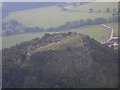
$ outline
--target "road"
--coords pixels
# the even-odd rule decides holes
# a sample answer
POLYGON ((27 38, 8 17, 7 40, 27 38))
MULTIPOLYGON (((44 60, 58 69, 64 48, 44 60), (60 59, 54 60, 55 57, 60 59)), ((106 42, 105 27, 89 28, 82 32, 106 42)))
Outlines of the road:
POLYGON ((101 24, 102 26, 107 28, 110 29, 111 29, 111 31, 109 39, 106 41, 111 41, 109 40, 113 39, 114 35, 114 29, 111 27, 107 25, 103 24, 101 24))

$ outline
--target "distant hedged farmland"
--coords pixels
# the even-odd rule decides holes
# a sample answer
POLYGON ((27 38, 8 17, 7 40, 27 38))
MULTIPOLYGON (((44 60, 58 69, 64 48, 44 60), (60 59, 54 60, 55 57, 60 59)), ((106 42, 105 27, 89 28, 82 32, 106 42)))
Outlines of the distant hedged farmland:
MULTIPOLYGON (((110 31, 107 30, 101 27, 100 24, 107 23, 105 24, 109 23, 116 24, 112 26, 116 27, 118 19, 118 16, 117 3, 107 3, 107 6, 106 3, 87 3, 79 4, 81 3, 75 4, 77 3, 72 4, 68 4, 62 3, 63 4, 58 4, 51 6, 39 8, 37 8, 26 10, 18 11, 10 13, 3 21, 3 36, 6 36, 4 37, 3 38, 3 48, 18 44, 19 43, 27 40, 27 41, 32 39, 36 37, 40 37, 39 34, 39 33, 43 35, 44 33, 49 32, 53 33, 56 32, 65 32, 72 31, 79 32, 84 34, 89 35, 99 41, 102 41, 108 39, 108 38, 110 31), (12 39, 15 38, 20 38, 16 40, 14 40, 12 39), (15 35, 13 36, 7 36, 9 35, 15 35), (102 4, 102 8, 101 6, 102 4)), ((117 34, 117 30, 116 28, 116 32, 117 34)))
POLYGON ((72 8, 65 10, 62 9, 66 7, 70 5, 62 6, 53 6, 38 8, 34 9, 26 10, 15 12, 12 13, 8 15, 5 19, 5 21, 8 20, 12 19, 16 20, 25 25, 28 26, 37 27, 35 26, 46 28, 55 27, 59 27, 57 26, 62 25, 66 23, 66 22, 77 21, 81 19, 86 19, 91 18, 89 19, 100 18, 107 18, 107 19, 112 16, 112 15, 115 10, 117 11, 117 3, 93 3, 91 6, 91 3, 87 3, 87 4, 75 6, 74 7, 73 9, 72 8), (73 10, 74 8, 81 10, 81 12, 77 11, 74 11, 72 12, 68 10, 73 10), (101 10, 101 12, 98 11, 101 10), (90 13, 91 12, 93 13, 90 13))
MULTIPOLYGON (((103 41, 108 39, 111 31, 106 29, 107 28, 104 28, 100 25, 90 25, 92 26, 87 26, 82 28, 72 29, 70 31, 73 32, 78 32, 82 34, 88 35, 93 38, 97 40, 98 41, 103 41)), ((2 48, 5 48, 10 47, 14 45, 19 44, 22 42, 28 41, 34 39, 35 38, 39 38, 45 34, 45 32, 41 33, 43 32, 38 32, 40 33, 31 33, 19 34, 10 36, 6 36, 2 38, 3 42, 2 44, 2 48)), ((116 34, 115 32, 116 37, 118 34, 118 24, 116 23, 110 23, 112 24, 107 24, 111 26, 115 29, 116 34)), ((47 32, 50 33, 58 33, 56 32, 47 32)), ((65 32, 70 32, 68 31, 70 30, 66 31, 62 31, 65 32)))
POLYGON ((95 18, 94 20, 90 19, 85 20, 83 19, 82 19, 78 21, 67 22, 63 25, 61 25, 57 27, 53 28, 54 27, 51 27, 47 29, 36 27, 32 28, 34 27, 28 27, 24 25, 23 25, 15 20, 10 20, 9 22, 5 23, 4 22, 2 28, 3 30, 2 35, 5 36, 13 35, 18 34, 28 33, 39 32, 58 32, 65 31, 73 29, 80 28, 86 26, 94 25, 98 25, 106 23, 113 23, 118 22, 118 17, 119 16, 115 15, 113 16, 107 20, 108 19, 102 18, 95 18))

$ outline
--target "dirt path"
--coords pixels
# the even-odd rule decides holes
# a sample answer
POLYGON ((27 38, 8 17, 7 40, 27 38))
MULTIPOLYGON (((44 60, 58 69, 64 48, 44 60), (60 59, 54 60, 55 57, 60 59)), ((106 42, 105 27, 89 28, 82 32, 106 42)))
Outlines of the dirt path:
POLYGON ((107 25, 103 24, 101 24, 102 26, 107 28, 110 29, 111 29, 111 33, 109 39, 106 41, 111 41, 109 40, 113 39, 114 35, 113 37, 114 33, 114 29, 111 27, 107 25))

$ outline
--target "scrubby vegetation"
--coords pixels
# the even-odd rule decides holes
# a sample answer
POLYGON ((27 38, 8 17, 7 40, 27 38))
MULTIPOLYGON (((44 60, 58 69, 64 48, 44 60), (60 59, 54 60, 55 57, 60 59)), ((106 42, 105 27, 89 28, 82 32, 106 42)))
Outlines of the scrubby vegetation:
POLYGON ((58 88, 63 88, 61 87, 68 88, 76 88, 76 87, 80 88, 89 87, 89 88, 94 87, 98 88, 99 87, 117 87, 118 81, 117 74, 118 76, 117 69, 117 52, 110 48, 101 44, 93 39, 92 39, 87 36, 75 33, 69 32, 70 33, 52 34, 45 34, 41 39, 37 38, 32 40, 32 41, 22 43, 19 45, 14 46, 8 49, 4 49, 3 52, 3 88, 7 87, 11 88, 15 87, 17 88, 21 87, 30 88, 51 88, 49 87, 58 88), (49 44, 52 43, 56 43, 60 41, 54 41, 55 40, 59 40, 54 37, 57 37, 58 35, 64 37, 63 40, 64 41, 66 37, 66 41, 68 41, 64 47, 61 47, 53 50, 53 47, 48 50, 43 50, 32 53, 28 58, 27 53, 28 53, 27 48, 31 45, 35 46, 44 42, 45 45, 45 42, 49 44), (54 40, 52 41, 47 41, 51 39, 50 38, 54 38, 54 40), (72 40, 77 41, 71 43, 71 39, 72 40), (76 36, 81 36, 77 39, 76 36))

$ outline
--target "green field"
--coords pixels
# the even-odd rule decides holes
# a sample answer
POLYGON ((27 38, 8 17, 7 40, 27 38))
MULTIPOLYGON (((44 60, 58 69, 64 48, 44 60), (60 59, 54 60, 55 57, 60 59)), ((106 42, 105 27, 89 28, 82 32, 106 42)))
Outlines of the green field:
POLYGON ((98 41, 104 41, 108 39, 110 34, 110 31, 109 30, 104 28, 100 25, 96 25, 94 26, 90 26, 85 28, 79 29, 73 29, 70 31, 75 32, 79 32, 79 33, 87 35, 91 37, 92 38, 96 39, 98 41))
MULTIPOLYGON (((107 29, 103 27, 100 25, 91 25, 93 26, 89 26, 85 28, 77 29, 73 29, 69 31, 75 32, 79 32, 79 33, 87 35, 97 40, 98 41, 104 41, 108 39, 111 32, 111 30, 109 29, 107 29)), ((113 35, 118 36, 118 24, 116 23, 112 23, 110 24, 106 24, 112 27, 115 31, 115 34, 113 35)))
MULTIPOLYGON (((112 16, 112 13, 105 13, 101 12, 97 13, 89 13, 89 9, 92 8, 94 8, 94 10, 99 10, 104 11, 107 9, 105 8, 110 8, 112 10, 113 8, 117 8, 117 3, 89 3, 75 7, 71 6, 68 5, 67 8, 71 10, 80 10, 85 12, 75 12, 65 11, 61 11, 62 8, 57 6, 53 6, 38 8, 26 10, 19 11, 11 13, 4 19, 4 21, 8 21, 12 19, 14 19, 23 24, 30 27, 37 27, 35 26, 46 28, 44 29, 51 27, 59 27, 57 26, 62 25, 67 22, 75 21, 79 21, 81 19, 86 19, 90 18, 91 19, 103 17, 104 18, 108 18, 112 16)), ((95 25, 97 26, 91 26, 80 29, 73 29, 69 31, 72 31, 77 32, 88 35, 93 38, 94 38, 98 41, 103 41, 108 39, 110 34, 110 30, 108 30, 99 25, 95 25)), ((41 37, 44 33, 27 33, 29 34, 24 34, 11 36, 7 36, 2 38, 2 48, 10 47, 14 45, 18 44, 25 41, 28 41, 37 37, 41 37)), ((119 34, 118 33, 118 31, 117 24, 108 24, 112 27, 115 28, 115 35, 119 34)))
POLYGON ((90 3, 87 3, 83 5, 75 6, 77 7, 70 5, 69 5, 66 7, 64 7, 70 10, 77 10, 89 12, 89 9, 93 9, 95 11, 99 11, 99 10, 104 12, 105 10, 106 12, 106 8, 110 8, 110 9, 112 12, 115 7, 116 11, 118 7, 118 3, 116 2, 94 2, 90 3))
MULTIPOLYGON (((108 39, 111 31, 110 30, 105 28, 100 25, 95 25, 93 26, 94 25, 90 26, 87 27, 69 30, 68 33, 70 31, 74 32, 78 32, 82 34, 88 35, 92 38, 96 39, 98 41, 104 41, 108 39)), ((26 34, 23 34, 11 36, 7 36, 2 38, 2 48, 10 47, 14 45, 18 44, 22 42, 31 40, 37 37, 42 37, 40 36, 44 35, 44 33, 30 33, 26 34)), ((118 30, 117 23, 113 23, 111 24, 107 24, 110 26, 114 28, 117 36, 118 33, 118 30)))
POLYGON ((22 34, 18 35, 8 36, 2 38, 2 48, 8 48, 14 45, 19 44, 22 42, 31 40, 38 37, 40 37, 45 33, 30 33, 26 34, 22 34))
MULTIPOLYGON (((8 15, 4 20, 4 21, 8 21, 9 20, 14 19, 23 24, 30 27, 34 27, 36 26, 45 28, 54 27, 59 27, 57 26, 62 25, 66 23, 67 22, 75 21, 79 21, 81 19, 88 19, 88 18, 92 19, 100 17, 107 18, 111 17, 112 15, 112 13, 97 13, 81 12, 73 12, 65 11, 61 11, 61 8, 57 6, 52 6, 48 7, 45 7, 33 9, 21 11, 14 12, 8 15)), ((84 5, 81 6, 77 8, 81 8, 80 7, 84 9, 83 7, 84 5)), ((101 8, 101 6, 98 7, 101 8)), ((105 6, 107 7, 106 4, 105 6)))
POLYGON ((113 23, 111 24, 106 24, 110 26, 114 29, 114 32, 115 30, 114 36, 118 36, 118 32, 119 28, 118 30, 118 24, 117 23, 113 23))
MULTIPOLYGON (((40 33, 27 33, 27 34, 19 34, 19 35, 13 35, 13 36, 5 36, 5 37, 2 37, 2 48, 8 48, 17 44, 20 44, 21 42, 29 41, 35 38, 41 38, 45 33, 42 33, 40 32, 40 33)), ((47 33, 51 33, 51 34, 56 32, 47 32, 47 33)), ((57 32, 56 33, 57 33, 57 32)))

